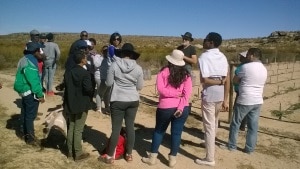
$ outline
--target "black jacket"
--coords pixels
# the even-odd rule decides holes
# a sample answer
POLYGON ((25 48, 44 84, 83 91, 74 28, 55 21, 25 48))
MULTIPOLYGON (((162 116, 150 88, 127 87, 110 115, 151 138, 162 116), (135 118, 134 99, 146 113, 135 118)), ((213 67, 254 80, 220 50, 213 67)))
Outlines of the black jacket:
POLYGON ((67 114, 76 114, 84 112, 86 112, 90 109, 91 103, 91 99, 93 92, 92 88, 92 84, 90 75, 87 70, 86 70, 82 67, 78 65, 75 65, 70 71, 65 73, 64 78, 65 87, 64 98, 64 108, 67 114))

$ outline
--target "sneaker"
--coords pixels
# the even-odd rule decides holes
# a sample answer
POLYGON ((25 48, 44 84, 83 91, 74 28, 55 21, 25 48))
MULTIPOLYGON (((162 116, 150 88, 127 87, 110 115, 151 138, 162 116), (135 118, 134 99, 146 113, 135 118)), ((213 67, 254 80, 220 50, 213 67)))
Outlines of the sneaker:
POLYGON ((101 108, 99 109, 97 109, 96 112, 101 113, 102 113, 101 108))
POLYGON ((201 165, 214 166, 215 166, 215 161, 208 161, 205 159, 196 159, 195 162, 196 164, 201 165))
POLYGON ((98 161, 105 162, 103 163, 109 164, 113 164, 114 162, 114 158, 110 157, 109 159, 106 154, 103 155, 98 157, 98 161))
POLYGON ((85 159, 89 157, 91 155, 88 153, 83 153, 80 155, 75 157, 75 161, 80 161, 85 159))
POLYGON ((34 147, 41 147, 41 145, 39 141, 34 140, 32 141, 27 141, 26 144, 29 145, 33 146, 34 147))
POLYGON ((224 150, 235 151, 237 149, 234 149, 227 146, 229 145, 222 144, 218 146, 220 147, 219 148, 224 150))
POLYGON ((249 155, 250 155, 254 152, 253 151, 245 150, 244 148, 243 152, 249 155))
POLYGON ((132 162, 133 160, 132 154, 126 154, 125 156, 125 160, 128 162, 132 162))
POLYGON ((47 96, 55 96, 55 95, 53 91, 49 91, 45 94, 47 94, 47 96))

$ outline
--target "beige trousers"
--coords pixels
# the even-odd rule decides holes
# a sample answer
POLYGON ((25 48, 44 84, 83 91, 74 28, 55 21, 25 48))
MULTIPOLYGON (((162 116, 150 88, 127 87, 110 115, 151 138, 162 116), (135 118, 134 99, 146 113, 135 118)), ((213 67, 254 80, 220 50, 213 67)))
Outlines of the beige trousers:
POLYGON ((218 126, 218 115, 220 111, 222 103, 222 101, 220 102, 208 102, 202 101, 202 106, 201 104, 202 112, 202 116, 205 134, 204 139, 205 139, 206 149, 206 160, 209 161, 214 161, 215 147, 215 139, 218 126))

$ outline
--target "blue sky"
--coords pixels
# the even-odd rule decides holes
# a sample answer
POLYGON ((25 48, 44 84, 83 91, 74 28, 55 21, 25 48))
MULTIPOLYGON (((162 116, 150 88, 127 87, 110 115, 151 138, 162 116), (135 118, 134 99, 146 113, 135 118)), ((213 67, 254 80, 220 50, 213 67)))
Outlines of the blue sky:
POLYGON ((224 39, 239 38, 252 38, 269 36, 272 31, 300 31, 300 0, 205 0, 105 0, 44 0, 0 0, 0 35, 21 32, 28 32, 33 29, 37 29, 41 32, 67 32, 78 33, 84 29, 91 33, 110 34, 116 31, 123 35, 139 35, 162 36, 179 36, 188 31, 192 33, 194 38, 203 38, 210 32, 217 32, 221 34, 224 39))

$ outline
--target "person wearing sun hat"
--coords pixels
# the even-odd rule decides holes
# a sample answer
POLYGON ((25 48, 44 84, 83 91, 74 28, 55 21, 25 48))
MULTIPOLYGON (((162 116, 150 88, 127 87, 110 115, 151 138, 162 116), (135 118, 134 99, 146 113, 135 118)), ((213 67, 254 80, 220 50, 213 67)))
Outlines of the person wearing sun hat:
POLYGON ((192 65, 197 64, 197 60, 196 51, 195 47, 191 45, 191 42, 195 39, 191 36, 193 35, 189 32, 187 32, 183 35, 181 35, 182 39, 182 43, 177 49, 181 50, 184 54, 184 58, 185 64, 186 69, 190 72, 188 73, 192 73, 192 65))
POLYGON ((191 76, 184 66, 185 66, 184 58, 184 54, 181 50, 174 49, 171 54, 166 56, 166 60, 169 61, 167 65, 161 69, 157 76, 156 85, 159 95, 159 99, 157 108, 156 113, 156 123, 152 138, 151 148, 150 153, 147 157, 143 157, 142 160, 145 163, 152 165, 156 164, 159 147, 162 142, 165 133, 168 127, 169 123, 171 123, 171 139, 169 143, 170 151, 168 155, 169 163, 169 167, 174 167, 176 163, 176 156, 178 152, 181 140, 181 136, 183 129, 183 127, 190 112, 189 109, 189 101, 192 91, 192 83, 191 76))
POLYGON ((106 85, 112 88, 111 93, 110 104, 111 118, 112 130, 109 143, 109 148, 106 157, 101 156, 97 159, 111 165, 114 161, 114 155, 122 125, 123 119, 125 120, 125 124, 127 135, 125 160, 130 163, 133 159, 132 155, 132 151, 134 146, 135 138, 134 122, 139 105, 139 98, 140 100, 139 91, 142 89, 144 81, 143 78, 143 72, 141 66, 137 64, 136 60, 139 58, 140 54, 135 51, 134 46, 130 43, 125 43, 120 50, 114 50, 114 52, 118 52, 118 57, 114 56, 115 60, 109 68, 106 81, 106 85))

